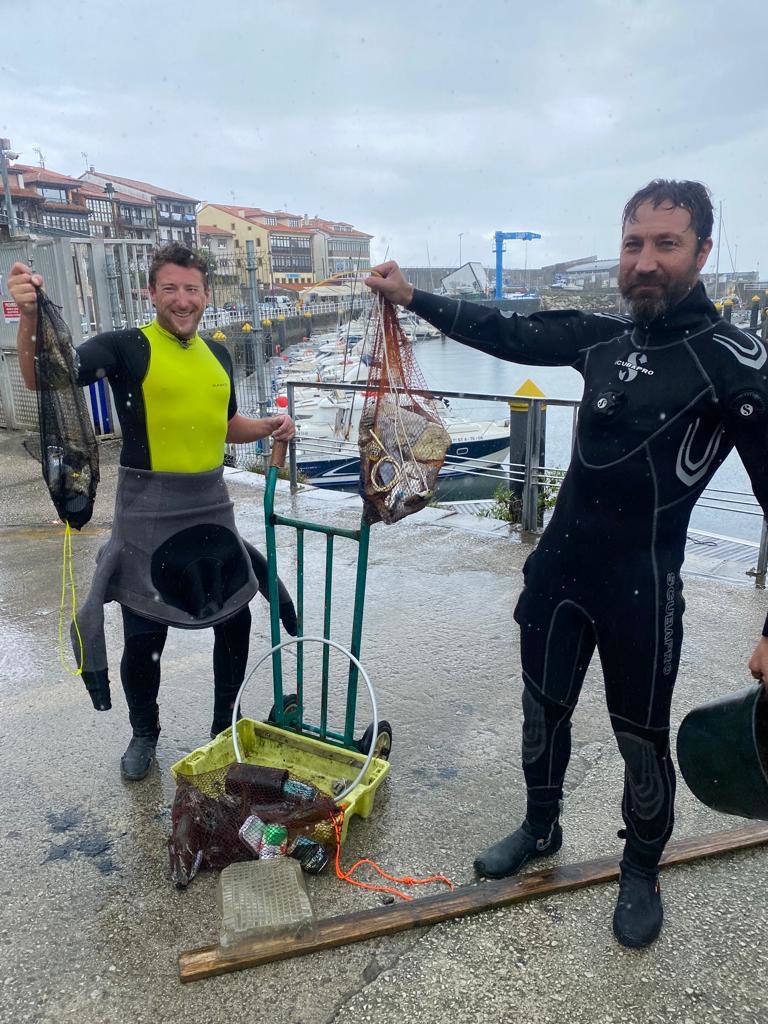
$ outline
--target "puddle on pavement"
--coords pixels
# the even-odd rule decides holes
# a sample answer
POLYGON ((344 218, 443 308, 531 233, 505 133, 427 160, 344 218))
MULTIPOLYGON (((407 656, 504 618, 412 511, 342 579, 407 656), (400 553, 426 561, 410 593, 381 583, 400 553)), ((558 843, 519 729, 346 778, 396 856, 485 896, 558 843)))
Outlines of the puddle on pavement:
POLYGON ((114 841, 106 829, 88 821, 81 808, 74 807, 55 812, 49 812, 46 817, 52 833, 56 836, 66 835, 65 840, 52 842, 42 863, 48 863, 64 860, 69 861, 75 856, 79 855, 90 860, 102 875, 108 875, 119 871, 119 867, 113 859, 112 854, 114 841))

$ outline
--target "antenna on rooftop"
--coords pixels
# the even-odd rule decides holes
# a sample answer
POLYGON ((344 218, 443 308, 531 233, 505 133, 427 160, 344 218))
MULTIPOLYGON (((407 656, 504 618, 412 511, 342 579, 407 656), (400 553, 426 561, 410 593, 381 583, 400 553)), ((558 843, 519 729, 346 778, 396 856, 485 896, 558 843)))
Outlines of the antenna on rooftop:
POLYGON ((83 151, 81 151, 81 156, 83 157, 85 164, 85 170, 88 171, 89 169, 89 163, 88 156, 87 152, 83 151))
POLYGON ((38 155, 39 162, 39 166, 45 170, 45 161, 43 153, 39 147, 33 147, 33 151, 38 155))

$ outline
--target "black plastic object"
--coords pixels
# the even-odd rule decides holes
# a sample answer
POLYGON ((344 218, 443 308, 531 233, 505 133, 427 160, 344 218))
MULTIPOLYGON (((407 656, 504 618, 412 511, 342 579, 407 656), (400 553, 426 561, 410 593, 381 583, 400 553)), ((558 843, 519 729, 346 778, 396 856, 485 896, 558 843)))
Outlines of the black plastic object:
POLYGON ((77 381, 77 356, 72 344, 70 332, 57 307, 38 289, 35 364, 42 472, 59 518, 78 531, 91 519, 99 477, 98 448, 82 390, 77 381))
POLYGON ((719 812, 768 821, 768 700, 762 684, 755 684, 743 690, 695 708, 683 720, 677 736, 677 755, 679 767, 687 785, 701 802, 719 812))

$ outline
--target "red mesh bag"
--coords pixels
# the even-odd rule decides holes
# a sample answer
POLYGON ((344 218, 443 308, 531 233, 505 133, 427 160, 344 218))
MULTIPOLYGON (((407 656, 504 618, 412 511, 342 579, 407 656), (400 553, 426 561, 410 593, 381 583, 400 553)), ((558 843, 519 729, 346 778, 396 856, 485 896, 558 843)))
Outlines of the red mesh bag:
POLYGON ((361 490, 364 501, 364 521, 370 524, 380 521, 393 523, 425 507, 432 497, 439 472, 450 444, 450 436, 440 420, 434 400, 426 394, 426 385, 398 319, 396 307, 381 297, 374 326, 367 391, 358 433, 361 490))
POLYGON ((335 835, 332 817, 339 810, 333 800, 290 775, 287 771, 255 765, 233 763, 226 767, 196 775, 179 778, 172 808, 170 837, 168 845, 171 878, 178 888, 185 888, 200 869, 219 870, 234 862, 258 858, 258 846, 253 841, 253 831, 242 836, 241 831, 255 820, 265 825, 284 826, 289 844, 302 835, 331 850, 335 848, 335 835))

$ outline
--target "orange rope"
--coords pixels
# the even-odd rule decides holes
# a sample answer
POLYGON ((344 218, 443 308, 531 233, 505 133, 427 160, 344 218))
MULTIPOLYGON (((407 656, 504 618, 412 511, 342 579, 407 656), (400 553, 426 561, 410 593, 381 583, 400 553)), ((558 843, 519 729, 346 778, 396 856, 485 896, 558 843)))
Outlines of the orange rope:
POLYGON ((408 901, 414 900, 413 896, 392 887, 377 885, 361 882, 351 877, 359 867, 367 865, 374 869, 383 879, 405 885, 422 885, 437 882, 447 885, 452 892, 455 887, 448 878, 442 875, 435 875, 419 879, 406 876, 402 877, 393 876, 385 872, 378 864, 367 858, 360 859, 345 872, 340 865, 341 835, 341 827, 344 817, 343 810, 340 814, 331 816, 336 835, 336 841, 335 870, 338 878, 352 885, 366 890, 389 893, 408 901))

